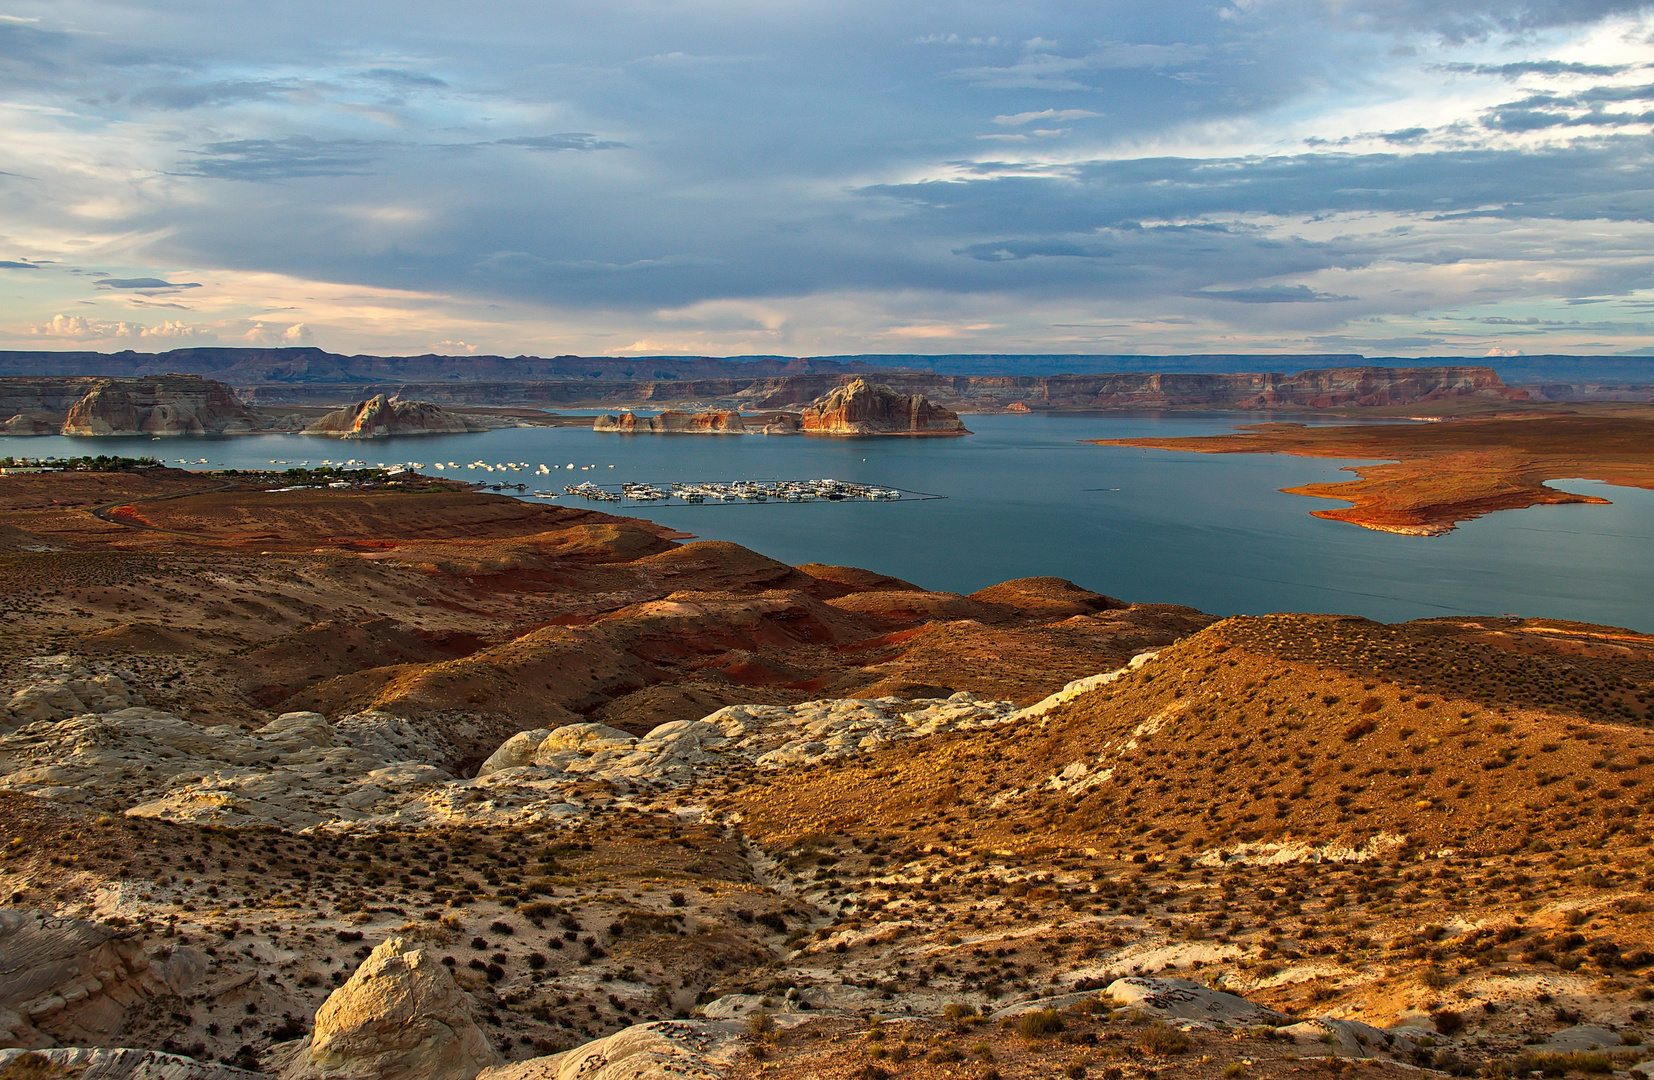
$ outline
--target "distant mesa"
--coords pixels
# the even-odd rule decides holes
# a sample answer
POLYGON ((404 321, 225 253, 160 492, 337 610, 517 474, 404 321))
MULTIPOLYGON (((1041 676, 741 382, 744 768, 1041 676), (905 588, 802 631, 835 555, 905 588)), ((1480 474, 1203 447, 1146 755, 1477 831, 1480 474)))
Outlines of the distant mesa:
POLYGON ((640 417, 630 411, 599 416, 594 422, 593 430, 599 432, 637 433, 744 434, 748 431, 740 413, 730 411, 715 411, 692 413, 679 410, 667 410, 654 417, 640 417))
POLYGON ((842 436, 886 435, 960 435, 969 433, 956 413, 933 403, 921 394, 902 394, 888 386, 858 378, 806 406, 800 423, 805 434, 842 436))
POLYGON ((349 439, 371 439, 391 436, 464 433, 483 430, 434 403, 423 401, 406 401, 380 394, 370 399, 336 409, 302 430, 304 434, 349 439))
MULTIPOLYGON (((171 374, 130 379, 93 379, 83 395, 69 408, 59 432, 67 436, 190 435, 246 433, 265 425, 265 421, 246 407, 225 384, 192 375, 171 374)), ((37 415, 21 412, 6 423, 9 434, 15 424, 20 434, 37 433, 44 421, 37 415)))

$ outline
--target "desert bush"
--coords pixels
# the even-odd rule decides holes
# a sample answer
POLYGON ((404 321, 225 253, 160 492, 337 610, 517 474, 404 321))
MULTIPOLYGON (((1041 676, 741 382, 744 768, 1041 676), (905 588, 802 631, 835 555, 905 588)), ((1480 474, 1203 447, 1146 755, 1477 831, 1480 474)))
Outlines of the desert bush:
POLYGON ((1140 1034, 1138 1040, 1139 1048, 1148 1053, 1160 1055, 1174 1055, 1186 1052, 1190 1046, 1190 1040, 1187 1034, 1161 1022, 1157 1022, 1144 1029, 1140 1034))
POLYGON ((1060 1015, 1056 1009, 1041 1009, 1022 1014, 1016 1021, 1016 1031, 1025 1038, 1036 1038, 1045 1036, 1062 1030, 1064 1025, 1060 1015))

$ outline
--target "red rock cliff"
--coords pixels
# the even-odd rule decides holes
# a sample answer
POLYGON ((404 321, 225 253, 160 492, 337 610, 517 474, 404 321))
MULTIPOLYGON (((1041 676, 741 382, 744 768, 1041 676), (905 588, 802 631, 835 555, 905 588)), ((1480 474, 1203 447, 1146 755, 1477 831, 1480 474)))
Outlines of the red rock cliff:
POLYGON ((598 417, 594 422, 593 430, 600 432, 639 433, 678 433, 743 434, 746 430, 743 419, 738 412, 720 411, 692 413, 676 410, 666 410, 657 416, 641 418, 629 411, 616 415, 610 414, 598 417))

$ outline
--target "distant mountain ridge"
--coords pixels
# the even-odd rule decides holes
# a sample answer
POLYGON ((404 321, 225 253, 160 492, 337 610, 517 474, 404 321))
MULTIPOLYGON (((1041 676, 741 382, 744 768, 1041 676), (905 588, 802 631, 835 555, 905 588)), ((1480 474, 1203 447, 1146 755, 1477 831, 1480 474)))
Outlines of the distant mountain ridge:
POLYGON ((1202 374, 1292 372, 1321 368, 1482 366, 1492 368, 1506 384, 1654 384, 1654 357, 1555 354, 1511 357, 1366 357, 1353 353, 1093 354, 873 354, 807 357, 757 356, 537 357, 339 354, 312 347, 273 348, 218 347, 178 349, 162 353, 29 350, 0 351, 0 376, 81 376, 130 377, 170 373, 198 374, 239 386, 424 382, 516 383, 550 381, 651 382, 767 378, 807 375, 846 376, 890 372, 928 372, 940 375, 1037 376, 1131 373, 1202 374))

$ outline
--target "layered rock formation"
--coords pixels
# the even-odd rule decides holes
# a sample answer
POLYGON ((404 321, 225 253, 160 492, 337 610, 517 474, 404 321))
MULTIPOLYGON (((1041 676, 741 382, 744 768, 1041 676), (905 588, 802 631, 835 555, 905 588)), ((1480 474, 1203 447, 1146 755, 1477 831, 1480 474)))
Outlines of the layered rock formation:
POLYGON ((262 423, 224 384, 192 375, 162 375, 131 379, 96 379, 84 395, 69 408, 60 432, 65 435, 82 436, 229 434, 251 432, 262 423))
POLYGON ((888 386, 857 379, 805 407, 800 425, 805 434, 826 435, 953 435, 969 433, 956 413, 932 403, 922 395, 899 393, 888 386))
POLYGON ((313 1080, 351 1078, 366 1080, 472 1080, 482 1069, 499 1064, 501 1060, 472 1016, 469 1001, 450 973, 434 957, 398 936, 381 941, 345 984, 333 993, 316 1013, 314 1030, 308 1044, 284 1075, 284 1080, 313 1080))
POLYGON ((480 429, 436 404, 425 401, 407 401, 379 393, 371 398, 334 410, 304 429, 304 434, 335 437, 343 439, 367 439, 405 435, 466 433, 480 429))
POLYGON ((188 994, 208 978, 210 961, 206 955, 189 948, 149 951, 130 933, 95 921, 60 917, 39 909, 0 909, 0 1047, 43 1048, 65 1041, 72 1043, 103 1042, 121 1030, 127 1010, 145 1000, 188 994))
POLYGON ((721 411, 690 413, 677 410, 667 410, 654 417, 639 417, 629 410, 618 415, 609 414, 597 417, 592 430, 599 432, 638 433, 675 433, 742 434, 747 430, 739 412, 721 411))

